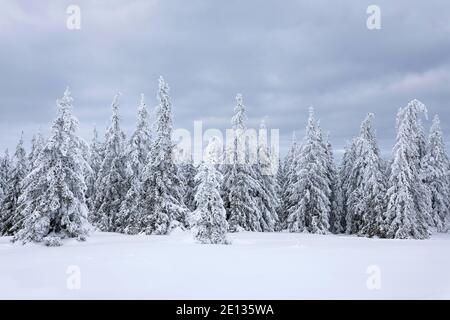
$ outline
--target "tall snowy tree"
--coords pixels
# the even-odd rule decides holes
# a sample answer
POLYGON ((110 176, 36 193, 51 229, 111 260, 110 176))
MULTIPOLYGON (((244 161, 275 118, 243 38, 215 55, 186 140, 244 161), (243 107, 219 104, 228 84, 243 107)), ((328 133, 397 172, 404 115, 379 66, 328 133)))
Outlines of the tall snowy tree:
POLYGON ((121 205, 119 213, 117 218, 118 222, 118 227, 117 231, 129 234, 135 234, 141 231, 137 228, 135 220, 139 217, 139 212, 135 210, 139 207, 136 202, 142 186, 142 174, 147 161, 151 145, 151 133, 147 108, 144 99, 144 94, 141 94, 141 98, 138 110, 138 118, 136 128, 130 139, 128 147, 126 150, 130 168, 131 168, 131 184, 129 189, 126 194, 125 198, 121 205))
POLYGON ((188 211, 182 200, 182 184, 178 174, 176 166, 173 160, 172 123, 172 107, 169 94, 169 86, 161 76, 159 82, 158 98, 159 102, 156 112, 156 120, 154 130, 154 137, 147 161, 147 163, 143 170, 140 191, 136 198, 134 212, 139 212, 139 215, 135 219, 133 228, 147 234, 167 234, 175 227, 185 225, 188 211))
POLYGON ((420 113, 426 113, 426 108, 422 103, 417 100, 413 100, 405 107, 400 109, 397 118, 397 136, 396 143, 393 150, 393 160, 391 165, 389 181, 389 187, 387 191, 387 207, 381 227, 381 236, 388 238, 413 239, 424 239, 429 237, 428 220, 431 215, 430 193, 428 189, 421 179, 421 142, 418 136, 420 132, 418 121, 420 113))
POLYGON ((91 170, 90 174, 87 175, 86 179, 87 189, 86 194, 87 204, 91 213, 94 209, 94 204, 96 193, 95 183, 98 177, 103 160, 103 145, 99 139, 97 130, 94 125, 93 133, 93 137, 90 144, 90 153, 89 164, 92 170, 91 170))
POLYGON ((276 166, 270 150, 267 143, 268 137, 265 121, 262 121, 260 127, 258 141, 257 157, 257 162, 254 169, 255 173, 260 185, 259 192, 259 206, 261 213, 261 222, 262 230, 273 232, 279 223, 278 216, 278 209, 280 205, 280 201, 278 195, 278 191, 279 187, 276 175, 276 166))
POLYGON ((25 178, 22 184, 24 191, 19 200, 20 205, 18 209, 24 220, 20 230, 14 236, 14 241, 31 242, 38 242, 43 241, 48 245, 59 245, 62 238, 76 238, 84 240, 89 230, 89 225, 87 221, 87 209, 85 201, 85 192, 86 188, 83 173, 87 164, 82 155, 80 139, 77 135, 78 121, 72 113, 72 98, 69 89, 66 89, 63 97, 57 100, 58 114, 52 126, 51 135, 41 152, 35 167, 25 178))
POLYGON ((261 187, 252 166, 249 161, 249 146, 246 134, 246 113, 242 95, 238 94, 236 98, 237 103, 234 109, 235 113, 232 120, 234 135, 232 142, 227 151, 227 163, 224 167, 224 181, 222 193, 224 204, 227 211, 227 217, 229 225, 229 231, 234 232, 243 230, 248 231, 265 231, 261 223, 263 218, 260 210, 261 201, 258 195, 262 197, 261 187))
POLYGON ((422 160, 422 180, 429 188, 431 196, 431 206, 432 228, 439 232, 447 232, 450 227, 450 185, 449 174, 450 164, 443 138, 439 117, 436 115, 431 126, 427 150, 422 160))
POLYGON ((21 216, 17 209, 19 204, 18 200, 23 191, 22 185, 22 181, 28 173, 28 163, 25 150, 23 144, 23 132, 17 146, 13 158, 14 165, 11 172, 10 177, 7 183, 7 189, 3 200, 0 207, 0 235, 9 236, 13 235, 16 229, 20 229, 21 216))
POLYGON ((145 105, 144 94, 141 94, 141 98, 140 103, 138 109, 138 119, 137 123, 136 128, 130 139, 129 144, 127 150, 127 158, 129 159, 131 168, 133 172, 133 177, 139 177, 146 163, 148 154, 150 150, 151 144, 151 133, 149 121, 149 117, 146 104, 145 105))
POLYGON ((200 243, 219 244, 228 244, 230 243, 226 236, 228 227, 226 219, 226 213, 220 193, 223 177, 217 167, 221 160, 222 147, 217 137, 212 137, 205 151, 203 161, 199 168, 198 173, 195 178, 197 187, 195 197, 196 210, 194 212, 194 217, 193 232, 195 237, 200 243))
POLYGON ((386 191, 386 178, 383 169, 383 165, 379 155, 379 151, 372 123, 374 115, 370 113, 362 123, 359 137, 355 141, 356 155, 353 166, 360 176, 356 183, 355 189, 350 194, 348 199, 347 228, 347 233, 357 234, 361 236, 373 236, 380 235, 380 226, 386 207, 385 199, 386 191))
POLYGON ((103 231, 113 232, 120 228, 118 224, 117 217, 130 185, 129 181, 130 171, 128 165, 124 148, 125 139, 125 135, 120 127, 120 118, 118 113, 120 92, 114 98, 112 104, 112 113, 111 122, 105 136, 105 140, 103 148, 103 160, 95 184, 95 197, 91 219, 95 226, 103 231))
POLYGON ((3 157, 0 158, 0 202, 2 201, 4 197, 8 187, 8 183, 12 168, 12 163, 9 154, 8 149, 6 149, 4 153, 3 157))
POLYGON ((310 113, 306 130, 306 134, 299 152, 294 162, 295 167, 294 174, 296 178, 292 184, 288 186, 289 198, 291 206, 287 208, 288 217, 287 222, 288 228, 290 232, 304 232, 327 234, 329 229, 330 199, 331 191, 329 185, 329 181, 327 173, 328 160, 320 136, 318 126, 314 118, 313 109, 310 107, 310 113))
POLYGON ((356 139, 351 140, 353 141, 347 143, 338 172, 339 177, 338 181, 341 192, 341 224, 342 231, 345 231, 347 227, 346 224, 346 218, 348 214, 348 200, 351 194, 354 190, 356 188, 354 180, 355 175, 353 172, 353 166, 355 162, 356 156, 356 139))
POLYGON ((333 233, 341 233, 343 229, 341 221, 342 221, 342 192, 340 188, 339 177, 335 163, 333 154, 332 147, 328 134, 324 143, 324 147, 326 159, 327 173, 328 182, 330 190, 330 213, 329 217, 330 229, 333 233))

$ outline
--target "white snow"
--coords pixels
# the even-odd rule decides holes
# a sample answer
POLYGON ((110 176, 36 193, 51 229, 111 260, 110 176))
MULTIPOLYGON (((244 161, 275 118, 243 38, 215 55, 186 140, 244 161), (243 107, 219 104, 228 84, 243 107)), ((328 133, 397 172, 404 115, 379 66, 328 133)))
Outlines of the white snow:
POLYGON ((169 236, 131 236, 109 233, 94 233, 86 242, 66 241, 62 247, 46 247, 42 245, 30 244, 24 246, 10 243, 10 237, 0 238, 0 299, 32 298, 43 299, 82 299, 246 299, 359 298, 363 299, 398 298, 416 299, 431 298, 450 298, 450 234, 435 235, 429 240, 392 240, 370 239, 345 236, 280 233, 254 233, 246 232, 229 235, 233 245, 203 245, 194 243, 189 233, 177 231, 169 236), (365 273, 371 265, 380 271, 380 290, 368 290, 367 281, 377 275, 365 273), (80 290, 69 290, 66 283, 75 275, 69 273, 80 267, 80 290))

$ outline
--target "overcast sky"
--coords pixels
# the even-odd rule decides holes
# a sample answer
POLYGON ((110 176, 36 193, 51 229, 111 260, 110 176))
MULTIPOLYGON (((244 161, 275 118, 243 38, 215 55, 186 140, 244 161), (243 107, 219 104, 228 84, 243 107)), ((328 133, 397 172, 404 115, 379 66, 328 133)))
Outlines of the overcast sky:
POLYGON ((50 1, 15 1, 1 0, 0 6, 0 148, 14 148, 23 128, 27 140, 40 128, 46 133, 55 113, 55 101, 69 84, 75 100, 75 112, 80 121, 80 130, 83 137, 90 140, 94 122, 103 134, 109 120, 111 99, 117 91, 122 91, 121 110, 124 130, 129 134, 134 126, 139 94, 143 92, 150 107, 156 106, 157 77, 162 74, 171 86, 175 126, 192 130, 194 120, 203 120, 205 128, 228 128, 233 111, 235 93, 243 93, 249 119, 249 126, 256 126, 265 116, 269 127, 280 129, 282 151, 286 150, 293 129, 303 136, 309 106, 313 106, 325 132, 330 130, 332 143, 337 152, 358 132, 359 124, 367 112, 373 112, 381 148, 389 154, 395 137, 395 116, 398 109, 415 97, 427 105, 431 116, 439 112, 446 137, 450 141, 450 1, 372 0, 336 1, 250 0, 50 1), (81 30, 70 30, 66 28, 67 7, 72 4, 80 5, 81 13, 81 30), (381 30, 368 30, 366 9, 373 3, 381 8, 381 30))

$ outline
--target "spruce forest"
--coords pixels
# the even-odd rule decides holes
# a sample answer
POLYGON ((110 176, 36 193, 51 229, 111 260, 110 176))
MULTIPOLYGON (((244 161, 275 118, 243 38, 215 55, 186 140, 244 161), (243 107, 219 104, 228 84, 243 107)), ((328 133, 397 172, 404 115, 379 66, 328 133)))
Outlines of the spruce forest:
MULTIPOLYGON (((336 162, 331 144, 312 108, 307 122, 303 138, 297 141, 295 133, 286 156, 273 166, 273 151, 262 139, 258 141, 254 163, 249 161, 249 149, 245 148, 246 110, 242 95, 237 95, 231 125, 235 133, 232 148, 226 151, 216 137, 211 138, 204 149, 202 164, 195 165, 192 160, 179 163, 174 160, 172 105, 168 83, 161 77, 158 84, 156 110, 148 110, 143 94, 137 109, 137 120, 134 132, 128 138, 121 128, 120 93, 114 97, 111 106, 112 113, 107 131, 102 137, 94 128, 92 139, 89 143, 79 137, 76 105, 68 88, 57 102, 57 112, 48 138, 38 133, 32 138, 30 151, 26 152, 22 136, 13 154, 4 153, 0 160, 0 236, 10 236, 15 243, 37 242, 50 246, 62 245, 64 239, 74 238, 84 242, 94 230, 127 234, 166 235, 175 229, 190 230, 197 242, 209 244, 231 244, 227 234, 240 231, 327 234, 346 234, 372 238, 401 239, 427 239, 435 232, 448 232, 450 228, 450 166, 438 115, 434 116, 429 134, 425 133, 423 123, 427 116, 427 106, 415 99, 398 110, 396 125, 397 136, 389 158, 383 158, 378 146, 373 113, 363 119, 358 133, 348 144, 340 163, 336 162)), ((266 129, 264 121, 260 129, 266 129)))

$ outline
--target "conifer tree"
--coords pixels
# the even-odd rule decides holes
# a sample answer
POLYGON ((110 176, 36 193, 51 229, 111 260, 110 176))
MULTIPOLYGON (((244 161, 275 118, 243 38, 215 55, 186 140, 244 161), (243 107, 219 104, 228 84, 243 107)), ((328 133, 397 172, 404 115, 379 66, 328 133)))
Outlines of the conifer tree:
POLYGON ((156 119, 154 131, 154 137, 147 162, 143 170, 141 189, 137 197, 135 212, 140 213, 136 220, 134 228, 146 234, 167 234, 175 227, 183 227, 186 223, 188 211, 182 200, 182 184, 178 174, 177 169, 173 160, 172 123, 172 107, 169 92, 169 86, 161 76, 159 82, 158 98, 159 102, 156 112, 156 119))
POLYGON ((34 168, 39 155, 45 143, 45 141, 39 129, 37 134, 33 136, 31 143, 31 150, 28 156, 28 162, 30 166, 30 169, 34 168))
POLYGON ((94 126, 93 133, 93 137, 89 146, 90 150, 90 156, 88 162, 92 170, 87 176, 86 179, 87 189, 86 194, 87 204, 91 214, 94 210, 94 204, 96 193, 95 183, 98 177, 103 159, 103 144, 99 141, 98 132, 96 126, 94 126))
POLYGON ((430 131, 427 150, 422 160, 422 180, 429 187, 431 198, 431 212, 432 222, 431 227, 439 232, 447 232, 449 228, 450 212, 450 187, 449 172, 450 164, 443 138, 439 117, 436 115, 433 121, 430 131))
POLYGON ((254 171, 259 182, 259 206, 261 213, 261 227, 263 231, 273 232, 279 223, 278 216, 278 210, 280 203, 278 196, 278 190, 279 188, 276 176, 276 166, 270 150, 267 144, 267 139, 268 139, 265 121, 263 120, 260 126, 258 141, 257 160, 254 171))
POLYGON ((77 135, 78 121, 72 114, 72 98, 69 89, 66 90, 63 97, 57 100, 58 114, 52 125, 51 135, 41 152, 35 167, 24 179, 22 184, 24 191, 19 199, 20 205, 18 209, 23 219, 20 230, 14 236, 14 241, 29 242, 39 242, 43 241, 48 245, 60 245, 60 239, 67 238, 76 238, 80 240, 84 240, 89 230, 85 197, 86 186, 83 173, 87 164, 82 156, 81 143, 80 139, 77 135))
POLYGON ((7 183, 7 189, 3 200, 0 207, 0 235, 7 236, 13 235, 16 230, 21 228, 20 223, 22 220, 20 214, 17 209, 18 209, 19 204, 18 200, 23 191, 22 186, 22 181, 28 173, 29 168, 25 150, 23 144, 23 132, 15 151, 13 158, 14 165, 11 171, 10 177, 7 183))
POLYGON ((232 143, 227 153, 228 162, 224 169, 223 199, 227 214, 230 232, 235 232, 243 230, 248 231, 264 231, 261 225, 260 199, 257 193, 261 194, 260 186, 253 168, 249 162, 248 149, 248 142, 246 138, 246 113, 242 95, 238 94, 236 98, 237 103, 235 107, 235 113, 232 119, 234 134, 232 143))
POLYGON ((393 160, 391 166, 389 181, 389 187, 387 191, 387 209, 384 215, 380 231, 382 236, 388 238, 411 239, 424 239, 429 237, 428 220, 430 216, 431 207, 430 200, 430 194, 428 189, 421 179, 420 175, 421 169, 421 143, 418 137, 420 130, 418 126, 419 115, 426 112, 426 108, 422 103, 417 100, 413 100, 405 107, 400 109, 397 118, 397 139, 393 151, 393 160))
POLYGON ((141 94, 141 98, 138 110, 138 118, 136 128, 130 139, 129 145, 127 149, 127 157, 132 174, 130 187, 126 194, 124 201, 122 202, 118 216, 118 227, 117 231, 129 234, 136 234, 140 231, 137 225, 138 224, 137 220, 140 214, 139 210, 140 206, 136 202, 142 187, 142 176, 144 168, 148 160, 148 155, 150 151, 151 141, 151 134, 147 108, 144 99, 144 94, 141 94))
POLYGON ((203 161, 199 168, 198 172, 195 178, 197 187, 195 197, 196 210, 194 212, 194 219, 193 232, 195 237, 200 243, 219 244, 228 244, 230 243, 226 236, 228 225, 226 218, 226 213, 220 193, 223 176, 217 168, 220 162, 221 156, 221 145, 217 137, 212 137, 205 151, 203 161))
POLYGON ((386 178, 384 174, 382 161, 380 158, 375 133, 372 127, 373 114, 369 114, 361 125, 360 135, 355 141, 355 147, 357 151, 357 155, 353 166, 360 172, 361 178, 350 195, 348 201, 347 232, 349 233, 372 237, 380 234, 380 225, 382 222, 382 217, 386 209, 385 197, 386 193, 386 178))
POLYGON ((95 226, 103 231, 112 232, 116 231, 120 226, 118 225, 117 216, 123 201, 129 188, 129 183, 130 169, 126 160, 126 156, 124 148, 125 135, 120 127, 120 118, 118 113, 120 92, 114 98, 112 104, 112 113, 111 122, 105 136, 105 140, 103 150, 103 160, 95 184, 95 197, 91 219, 95 226))
POLYGON ((8 183, 12 168, 12 163, 9 154, 8 149, 6 149, 2 158, 0 158, 0 202, 2 201, 5 195, 7 189, 8 183))
POLYGON ((290 200, 292 204, 288 209, 288 215, 287 224, 290 232, 306 232, 324 234, 328 233, 329 228, 330 200, 331 191, 329 187, 329 180, 327 174, 327 157, 320 136, 318 126, 314 118, 313 109, 311 108, 305 137, 299 152, 294 162, 295 167, 294 174, 296 176, 295 181, 292 185, 288 186, 288 190, 290 194, 290 200))

